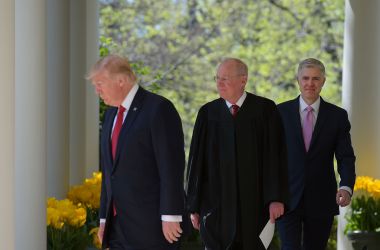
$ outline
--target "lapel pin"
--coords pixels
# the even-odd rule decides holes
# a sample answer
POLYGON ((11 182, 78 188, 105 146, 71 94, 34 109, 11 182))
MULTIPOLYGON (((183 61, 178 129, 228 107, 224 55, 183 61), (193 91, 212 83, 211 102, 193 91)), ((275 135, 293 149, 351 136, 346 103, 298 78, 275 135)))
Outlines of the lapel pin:
POLYGON ((133 111, 137 111, 137 107, 135 107, 134 106, 133 111))

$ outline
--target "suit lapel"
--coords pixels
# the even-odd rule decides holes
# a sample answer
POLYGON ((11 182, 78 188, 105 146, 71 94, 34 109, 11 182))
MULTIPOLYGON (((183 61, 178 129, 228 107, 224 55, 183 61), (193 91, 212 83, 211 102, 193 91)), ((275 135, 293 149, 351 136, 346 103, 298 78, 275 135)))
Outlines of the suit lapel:
POLYGON ((300 113, 299 100, 300 97, 298 96, 297 98, 293 100, 292 105, 292 111, 290 114, 292 115, 291 120, 293 121, 293 125, 296 129, 294 130, 297 131, 296 137, 299 144, 303 149, 306 153, 303 137, 301 121, 300 113))
POLYGON ((104 133, 105 138, 104 140, 106 144, 105 147, 105 156, 107 156, 107 160, 111 166, 113 161, 112 158, 111 139, 112 128, 113 126, 113 122, 117 113, 117 108, 113 107, 109 112, 110 112, 109 118, 103 123, 102 132, 103 133, 104 133))
POLYGON ((321 97, 320 105, 318 113, 317 119, 313 132, 309 150, 313 147, 313 143, 314 144, 322 129, 324 122, 326 121, 327 115, 326 105, 323 99, 321 97))
MULTIPOLYGON (((146 94, 146 90, 145 90, 141 87, 140 86, 132 102, 130 109, 129 109, 121 130, 119 136, 114 165, 115 166, 118 161, 120 153, 120 150, 127 139, 125 138, 127 137, 131 127, 136 118, 140 112, 142 107, 144 98, 146 94)), ((114 172, 114 167, 113 170, 114 172)))

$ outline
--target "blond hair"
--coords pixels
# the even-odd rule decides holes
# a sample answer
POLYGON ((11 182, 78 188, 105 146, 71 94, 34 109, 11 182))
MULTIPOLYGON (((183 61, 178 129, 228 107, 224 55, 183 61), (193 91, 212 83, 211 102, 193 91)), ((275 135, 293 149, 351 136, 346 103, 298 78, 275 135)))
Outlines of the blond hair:
POLYGON ((122 74, 127 76, 134 84, 137 80, 137 78, 134 72, 131 67, 129 62, 127 58, 117 55, 109 55, 102 58, 96 62, 86 77, 87 80, 92 80, 96 75, 102 71, 106 71, 111 75, 122 74))

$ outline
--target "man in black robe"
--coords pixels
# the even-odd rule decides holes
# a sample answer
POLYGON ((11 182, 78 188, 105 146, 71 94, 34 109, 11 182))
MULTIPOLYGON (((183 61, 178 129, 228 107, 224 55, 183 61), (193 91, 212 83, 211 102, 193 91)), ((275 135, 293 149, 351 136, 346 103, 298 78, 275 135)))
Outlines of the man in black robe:
POLYGON ((206 104, 199 110, 192 137, 187 176, 187 208, 191 214, 191 218, 194 228, 198 229, 207 249, 215 250, 228 249, 242 249, 246 250, 265 249, 259 238, 260 233, 269 219, 273 222, 284 213, 284 207, 287 197, 287 185, 286 150, 281 119, 274 102, 244 91, 248 76, 248 70, 246 64, 239 59, 227 58, 219 66, 215 78, 220 98, 206 104))

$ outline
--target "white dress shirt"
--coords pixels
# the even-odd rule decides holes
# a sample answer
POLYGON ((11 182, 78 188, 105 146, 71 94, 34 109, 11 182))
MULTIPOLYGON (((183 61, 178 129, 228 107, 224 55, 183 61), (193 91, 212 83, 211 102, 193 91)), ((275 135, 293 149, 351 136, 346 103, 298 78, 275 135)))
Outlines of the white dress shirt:
MULTIPOLYGON (((240 109, 243 104, 246 98, 247 94, 245 91, 244 91, 242 95, 239 99, 235 104, 239 106, 240 109)), ((225 100, 227 107, 230 109, 233 104, 229 102, 226 100, 225 100)))

